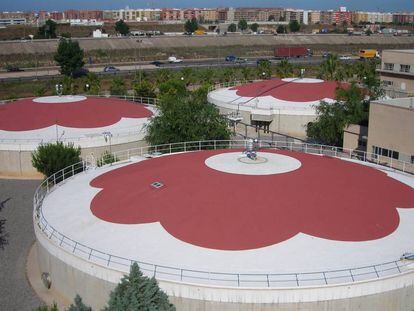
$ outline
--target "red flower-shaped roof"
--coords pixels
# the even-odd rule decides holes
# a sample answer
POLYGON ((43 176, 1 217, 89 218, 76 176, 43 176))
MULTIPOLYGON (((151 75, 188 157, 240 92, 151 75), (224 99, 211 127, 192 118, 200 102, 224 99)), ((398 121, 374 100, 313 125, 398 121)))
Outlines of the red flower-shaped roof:
POLYGON ((127 118, 146 118, 151 116, 152 112, 143 106, 130 102, 119 99, 90 97, 82 101, 67 103, 38 103, 33 101, 33 99, 25 99, 12 102, 0 106, 0 130, 11 131, 21 131, 38 129, 48 127, 56 124, 61 126, 77 128, 92 128, 109 126, 118 122, 122 117, 127 118))
POLYGON ((243 97, 256 97, 271 96, 277 99, 292 102, 309 102, 318 101, 326 98, 331 99, 336 99, 336 91, 337 87, 343 85, 333 81, 324 81, 316 83, 293 82, 289 82, 278 79, 273 79, 271 80, 266 80, 258 82, 246 84, 229 89, 232 90, 237 90, 236 95, 243 97))
POLYGON ((91 182, 91 186, 103 189, 94 197, 90 208, 94 215, 105 221, 123 224, 137 224, 159 222, 174 237, 191 244, 212 249, 231 250, 253 249, 279 243, 295 236, 300 232, 320 238, 343 241, 364 241, 382 238, 392 233, 399 226, 399 215, 396 208, 414 208, 414 189, 375 169, 338 159, 285 151, 274 152, 294 157, 303 163, 301 168, 290 173, 262 176, 250 176, 224 173, 208 168, 204 162, 210 156, 227 151, 205 151, 181 154, 144 161, 111 171, 96 178, 91 182), (165 185, 156 190, 150 184, 158 181, 165 185))

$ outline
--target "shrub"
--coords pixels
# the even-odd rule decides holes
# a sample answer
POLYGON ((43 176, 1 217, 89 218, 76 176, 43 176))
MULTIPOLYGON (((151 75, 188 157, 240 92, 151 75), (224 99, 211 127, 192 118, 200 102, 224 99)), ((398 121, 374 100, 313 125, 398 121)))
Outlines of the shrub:
POLYGON ((124 276, 116 288, 111 292, 107 307, 103 310, 108 311, 132 311, 139 310, 144 311, 157 310, 170 311, 175 310, 175 307, 169 303, 168 297, 159 287, 155 278, 144 277, 136 262, 131 267, 129 275, 124 276))
POLYGON ((106 150, 98 161, 97 163, 98 167, 100 167, 104 165, 113 163, 119 161, 119 160, 116 156, 111 153, 110 153, 107 151, 106 150))
POLYGON ((42 144, 32 153, 32 164, 38 171, 46 176, 49 176, 65 168, 77 163, 81 161, 80 155, 81 151, 80 147, 75 148, 73 144, 68 144, 66 145, 61 142, 52 143, 42 144))

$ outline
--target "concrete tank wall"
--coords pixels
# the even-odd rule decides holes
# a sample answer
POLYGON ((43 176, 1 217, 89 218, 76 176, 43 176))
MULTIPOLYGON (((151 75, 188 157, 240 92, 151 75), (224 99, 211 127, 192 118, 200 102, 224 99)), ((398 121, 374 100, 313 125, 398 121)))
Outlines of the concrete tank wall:
MULTIPOLYGON (((282 288, 227 288, 223 287, 180 283, 169 281, 159 281, 160 286, 169 296, 171 302, 175 304, 178 310, 190 311, 195 310, 239 311, 250 310, 266 311, 271 310, 307 310, 311 311, 328 310, 360 311, 371 310, 382 311, 395 310, 412 311, 414 306, 414 270, 395 276, 376 280, 318 287, 282 288)), ((106 303, 110 294, 122 276, 122 272, 88 262, 61 249, 46 238, 35 224, 35 231, 37 239, 39 271, 49 273, 52 281, 52 287, 70 301, 77 294, 81 295, 85 303, 92 306, 94 310, 100 310, 106 303)))
MULTIPOLYGON (((36 169, 32 165, 31 161, 32 157, 32 150, 26 150, 0 150, 0 176, 5 177, 30 178, 43 178, 42 174, 38 173, 36 169)), ((81 148, 81 156, 83 159, 92 154, 95 159, 99 159, 105 151, 109 151, 109 145, 86 148, 81 148)), ((140 140, 140 141, 118 144, 113 144, 111 147, 112 152, 122 151, 124 150, 146 146, 148 144, 144 141, 140 140)))

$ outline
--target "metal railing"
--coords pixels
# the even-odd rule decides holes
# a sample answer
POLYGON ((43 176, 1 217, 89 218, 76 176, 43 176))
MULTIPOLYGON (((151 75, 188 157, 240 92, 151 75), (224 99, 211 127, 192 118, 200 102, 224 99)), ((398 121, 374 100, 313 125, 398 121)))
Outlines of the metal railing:
MULTIPOLYGON (((99 265, 126 272, 134 262, 138 263, 144 274, 165 280, 197 284, 202 284, 229 287, 251 287, 256 288, 318 286, 349 283, 360 281, 372 280, 414 271, 414 263, 406 260, 397 260, 366 266, 336 270, 307 272, 279 273, 232 273, 194 270, 157 264, 141 261, 136 258, 126 258, 107 253, 75 240, 58 231, 48 222, 43 213, 42 207, 45 197, 56 188, 79 173, 84 172, 91 168, 96 168, 96 164, 84 161, 66 168, 47 178, 37 189, 34 196, 34 222, 41 234, 62 249, 83 259, 99 265)), ((386 169, 393 169, 414 174, 414 165, 384 157, 380 157, 366 152, 356 153, 351 150, 336 147, 298 142, 274 141, 259 141, 260 148, 283 149, 294 151, 348 159, 356 159, 360 161, 382 165, 386 169)), ((246 148, 247 141, 204 141, 184 142, 137 148, 113 153, 119 163, 126 163, 134 157, 151 157, 179 152, 234 148, 239 149, 246 148)), ((402 254, 396 254, 397 258, 402 254)))

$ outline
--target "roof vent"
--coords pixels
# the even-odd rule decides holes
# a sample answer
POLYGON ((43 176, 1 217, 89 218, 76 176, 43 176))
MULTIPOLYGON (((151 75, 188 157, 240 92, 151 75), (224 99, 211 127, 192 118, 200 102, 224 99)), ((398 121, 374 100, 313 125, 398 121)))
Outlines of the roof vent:
POLYGON ((158 189, 164 186, 165 185, 161 182, 156 181, 158 182, 153 182, 151 185, 153 188, 158 189))

